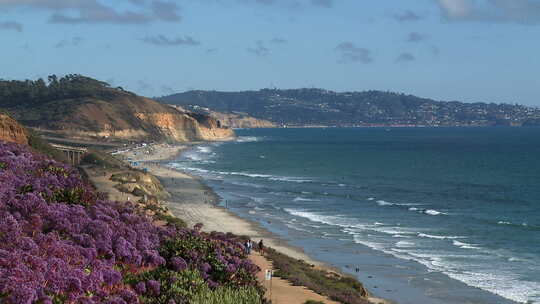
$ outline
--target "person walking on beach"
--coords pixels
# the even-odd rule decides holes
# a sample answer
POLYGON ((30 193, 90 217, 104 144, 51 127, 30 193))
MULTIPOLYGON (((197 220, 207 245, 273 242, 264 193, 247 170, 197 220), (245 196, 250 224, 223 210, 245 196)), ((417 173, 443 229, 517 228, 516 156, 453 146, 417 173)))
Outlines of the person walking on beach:
POLYGON ((244 244, 247 255, 250 255, 251 253, 252 248, 253 244, 252 246, 252 242, 249 238, 245 243, 246 244, 244 244))
POLYGON ((263 240, 261 239, 258 244, 259 250, 261 255, 264 255, 264 247, 263 240))

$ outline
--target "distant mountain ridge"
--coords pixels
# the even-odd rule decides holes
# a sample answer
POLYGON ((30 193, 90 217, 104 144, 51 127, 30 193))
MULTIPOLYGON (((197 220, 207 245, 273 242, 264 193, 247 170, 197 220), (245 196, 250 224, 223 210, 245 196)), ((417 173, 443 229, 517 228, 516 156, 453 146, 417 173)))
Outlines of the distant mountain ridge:
POLYGON ((190 91, 157 98, 161 102, 185 107, 192 106, 206 107, 211 110, 228 113, 241 112, 256 118, 268 120, 276 124, 286 126, 450 126, 483 126, 506 125, 513 126, 540 125, 540 109, 519 105, 484 103, 445 102, 404 94, 378 91, 348 92, 341 93, 320 89, 292 89, 288 90, 270 89, 263 89, 258 91, 229 92, 209 91, 190 91))
POLYGON ((152 140, 178 142, 206 140, 222 140, 234 137, 234 133, 231 129, 222 127, 219 121, 207 115, 181 111, 148 98, 138 96, 121 88, 112 88, 107 83, 79 75, 70 75, 60 78, 49 76, 48 83, 41 79, 34 81, 0 81, 0 107, 6 110, 16 119, 25 126, 58 134, 65 137, 128 140, 152 140))

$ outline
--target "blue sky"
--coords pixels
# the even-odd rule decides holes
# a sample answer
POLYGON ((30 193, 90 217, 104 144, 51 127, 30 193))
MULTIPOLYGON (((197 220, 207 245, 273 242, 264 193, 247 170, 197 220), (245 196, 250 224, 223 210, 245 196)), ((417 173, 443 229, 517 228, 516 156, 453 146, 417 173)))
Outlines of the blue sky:
POLYGON ((33 79, 53 74, 77 73, 91 76, 148 96, 156 96, 193 89, 242 90, 272 87, 285 88, 316 87, 340 91, 384 90, 408 93, 440 100, 457 100, 471 102, 504 102, 540 106, 540 0, 113 0, 0 0, 0 79, 33 79))

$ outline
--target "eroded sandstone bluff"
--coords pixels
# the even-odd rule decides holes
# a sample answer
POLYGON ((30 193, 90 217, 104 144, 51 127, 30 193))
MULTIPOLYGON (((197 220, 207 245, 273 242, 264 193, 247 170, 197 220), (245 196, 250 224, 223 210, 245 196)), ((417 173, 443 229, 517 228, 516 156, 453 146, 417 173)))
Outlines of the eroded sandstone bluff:
POLYGON ((6 109, 23 125, 47 133, 54 133, 63 137, 84 139, 93 138, 97 140, 151 140, 175 142, 194 141, 219 141, 234 138, 234 132, 229 128, 225 127, 216 119, 208 116, 180 110, 145 97, 138 96, 119 87, 114 89, 107 83, 79 75, 68 75, 59 79, 51 76, 49 85, 41 81, 0 81, 0 108, 6 109))
POLYGON ((0 141, 14 142, 21 144, 28 144, 28 138, 24 128, 16 121, 6 114, 0 112, 0 141))
MULTIPOLYGON (((75 107, 72 111, 72 115, 64 115, 60 120, 39 122, 37 126, 42 126, 71 137, 78 137, 85 138, 89 137, 128 140, 144 140, 151 139, 178 142, 204 140, 211 141, 226 140, 234 137, 234 132, 228 128, 222 128, 217 121, 209 117, 203 117, 193 113, 183 112, 150 99, 126 93, 119 93, 112 101, 93 98, 86 98, 85 102, 75 107)), ((36 126, 33 122, 25 121, 31 126, 36 126)))

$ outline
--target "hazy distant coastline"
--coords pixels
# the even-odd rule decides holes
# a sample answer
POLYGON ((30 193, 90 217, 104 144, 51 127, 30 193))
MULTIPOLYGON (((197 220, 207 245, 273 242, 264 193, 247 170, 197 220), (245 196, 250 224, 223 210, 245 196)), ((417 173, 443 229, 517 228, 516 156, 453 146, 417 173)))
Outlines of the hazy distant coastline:
POLYGON ((447 102, 398 93, 378 91, 350 92, 337 92, 320 89, 294 89, 288 90, 264 89, 257 91, 225 92, 211 91, 190 91, 157 98, 164 103, 185 107, 191 110, 202 111, 216 111, 226 113, 241 113, 257 119, 263 119, 282 127, 334 126, 339 127, 466 127, 489 126, 540 126, 540 109, 517 104, 469 103, 454 101, 447 102))

